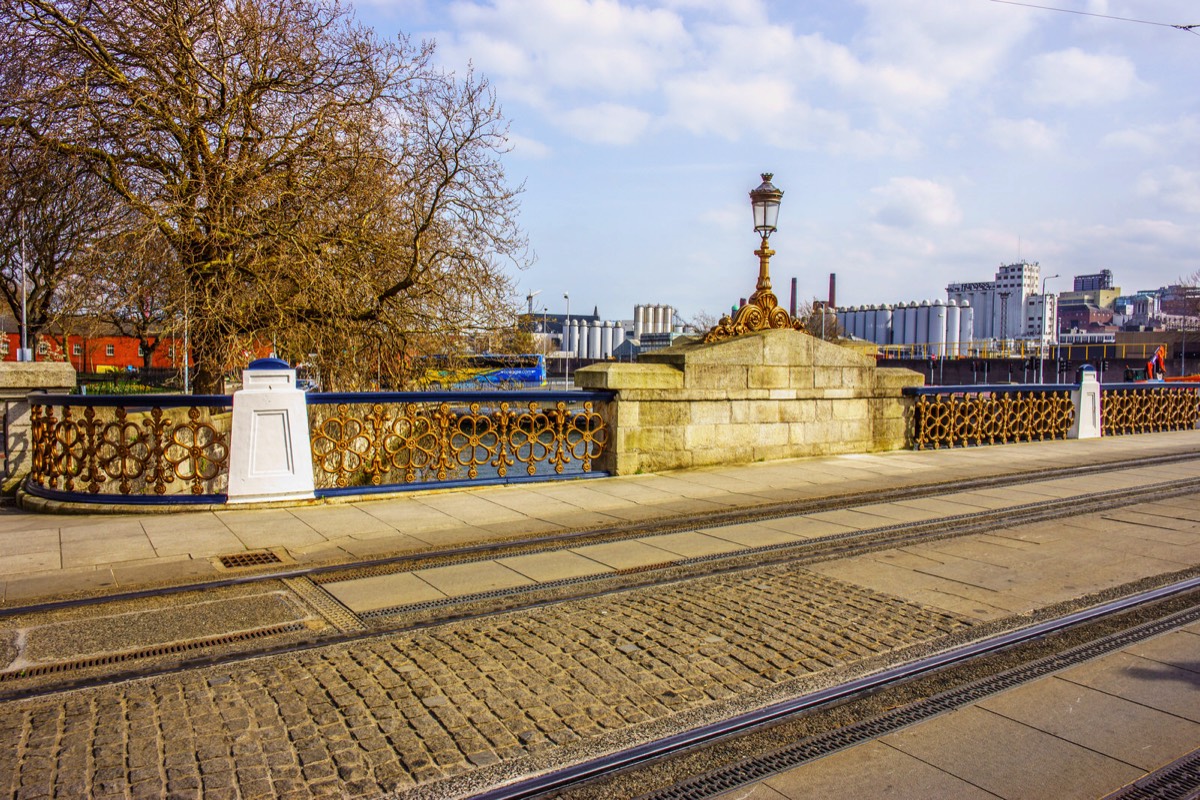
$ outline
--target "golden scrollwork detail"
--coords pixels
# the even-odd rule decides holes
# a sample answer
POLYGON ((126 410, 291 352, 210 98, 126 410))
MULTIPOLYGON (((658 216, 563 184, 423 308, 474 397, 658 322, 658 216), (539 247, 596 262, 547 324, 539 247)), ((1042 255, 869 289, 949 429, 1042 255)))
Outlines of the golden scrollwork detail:
POLYGON ((92 495, 169 495, 178 481, 193 495, 219 494, 228 475, 228 413, 214 415, 210 409, 193 406, 131 408, 82 404, 82 415, 71 405, 31 405, 31 484, 46 489, 69 492, 82 491, 92 495))
POLYGON ((1069 392, 1062 390, 1026 390, 1013 392, 975 391, 959 387, 936 393, 920 395, 914 405, 914 442, 916 449, 973 446, 1001 443, 1065 438, 1074 422, 1075 408, 1069 392))
POLYGON ((1160 387, 1105 389, 1101 391, 1101 416, 1103 429, 1106 435, 1120 435, 1190 429, 1194 429, 1200 421, 1200 390, 1190 387, 1160 387))
POLYGON ((547 468, 561 475, 574 465, 587 473, 606 449, 609 439, 607 423, 590 401, 578 408, 562 400, 547 408, 534 400, 517 406, 503 400, 488 409, 486 401, 473 399, 461 407, 450 403, 407 402, 310 406, 314 471, 318 485, 343 488, 366 484, 374 486, 506 478, 511 467, 521 465, 526 476, 535 477, 547 468))
POLYGON ((791 329, 799 331, 806 330, 803 321, 792 317, 779 303, 774 294, 769 291, 760 291, 752 295, 748 302, 736 311, 733 317, 725 314, 718 322, 704 337, 704 343, 712 343, 758 331, 772 329, 791 329))

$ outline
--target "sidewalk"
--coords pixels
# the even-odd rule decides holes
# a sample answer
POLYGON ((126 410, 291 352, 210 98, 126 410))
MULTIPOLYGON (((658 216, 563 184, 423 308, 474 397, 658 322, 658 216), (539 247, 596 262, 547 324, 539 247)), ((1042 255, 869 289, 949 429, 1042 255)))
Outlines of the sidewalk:
POLYGON ((1087 440, 1055 441, 951 450, 859 454, 691 470, 659 474, 400 494, 384 498, 259 510, 218 509, 173 514, 61 515, 0 509, 0 602, 10 605, 84 592, 132 589, 157 583, 212 579, 228 574, 216 559, 221 556, 272 549, 286 562, 302 564, 330 563, 447 548, 514 537, 524 537, 775 503, 837 497, 875 490, 1036 471, 1092 463, 1114 463, 1147 456, 1200 452, 1200 430, 1087 440))

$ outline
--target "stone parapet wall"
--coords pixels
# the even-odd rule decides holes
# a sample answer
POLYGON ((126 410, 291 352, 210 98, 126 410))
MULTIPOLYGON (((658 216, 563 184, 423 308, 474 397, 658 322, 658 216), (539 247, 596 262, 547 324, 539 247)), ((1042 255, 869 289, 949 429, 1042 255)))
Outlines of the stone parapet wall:
POLYGON ((908 370, 877 369, 873 359, 794 330, 771 330, 710 344, 684 339, 667 349, 645 354, 638 363, 612 363, 589 366, 577 372, 574 380, 580 388, 617 390, 613 414, 614 446, 602 468, 621 474, 729 463, 738 463, 830 454, 898 449, 908 446, 908 418, 903 387, 924 385, 922 375, 908 370))

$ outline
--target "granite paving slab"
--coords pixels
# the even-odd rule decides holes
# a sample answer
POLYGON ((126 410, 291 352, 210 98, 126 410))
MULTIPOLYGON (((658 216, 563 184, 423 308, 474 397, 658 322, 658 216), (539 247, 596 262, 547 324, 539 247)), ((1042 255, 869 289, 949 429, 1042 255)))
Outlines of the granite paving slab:
POLYGON ((1192 750, 1200 740, 1200 724, 1074 683, 1051 677, 979 701, 979 707, 1150 772, 1192 750))
POLYGON ((1006 800, 1094 800, 1111 789, 1141 777, 1143 771, 1131 765, 977 707, 969 707, 883 737, 879 741, 1006 800))

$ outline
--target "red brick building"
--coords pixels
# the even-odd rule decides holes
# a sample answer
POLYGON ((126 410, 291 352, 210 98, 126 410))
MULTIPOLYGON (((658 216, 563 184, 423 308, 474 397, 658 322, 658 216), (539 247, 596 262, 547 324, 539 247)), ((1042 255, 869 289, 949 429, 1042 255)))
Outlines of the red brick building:
MULTIPOLYGON (((63 336, 43 335, 28 343, 35 361, 69 361, 78 373, 95 373, 143 368, 144 360, 139 342, 136 338, 117 335, 92 336, 68 335, 65 342, 63 336)), ((169 337, 152 350, 150 367, 163 369, 183 369, 183 342, 181 338, 169 337)), ((16 332, 2 332, 0 338, 0 361, 16 361, 20 344, 20 334, 16 332)))

